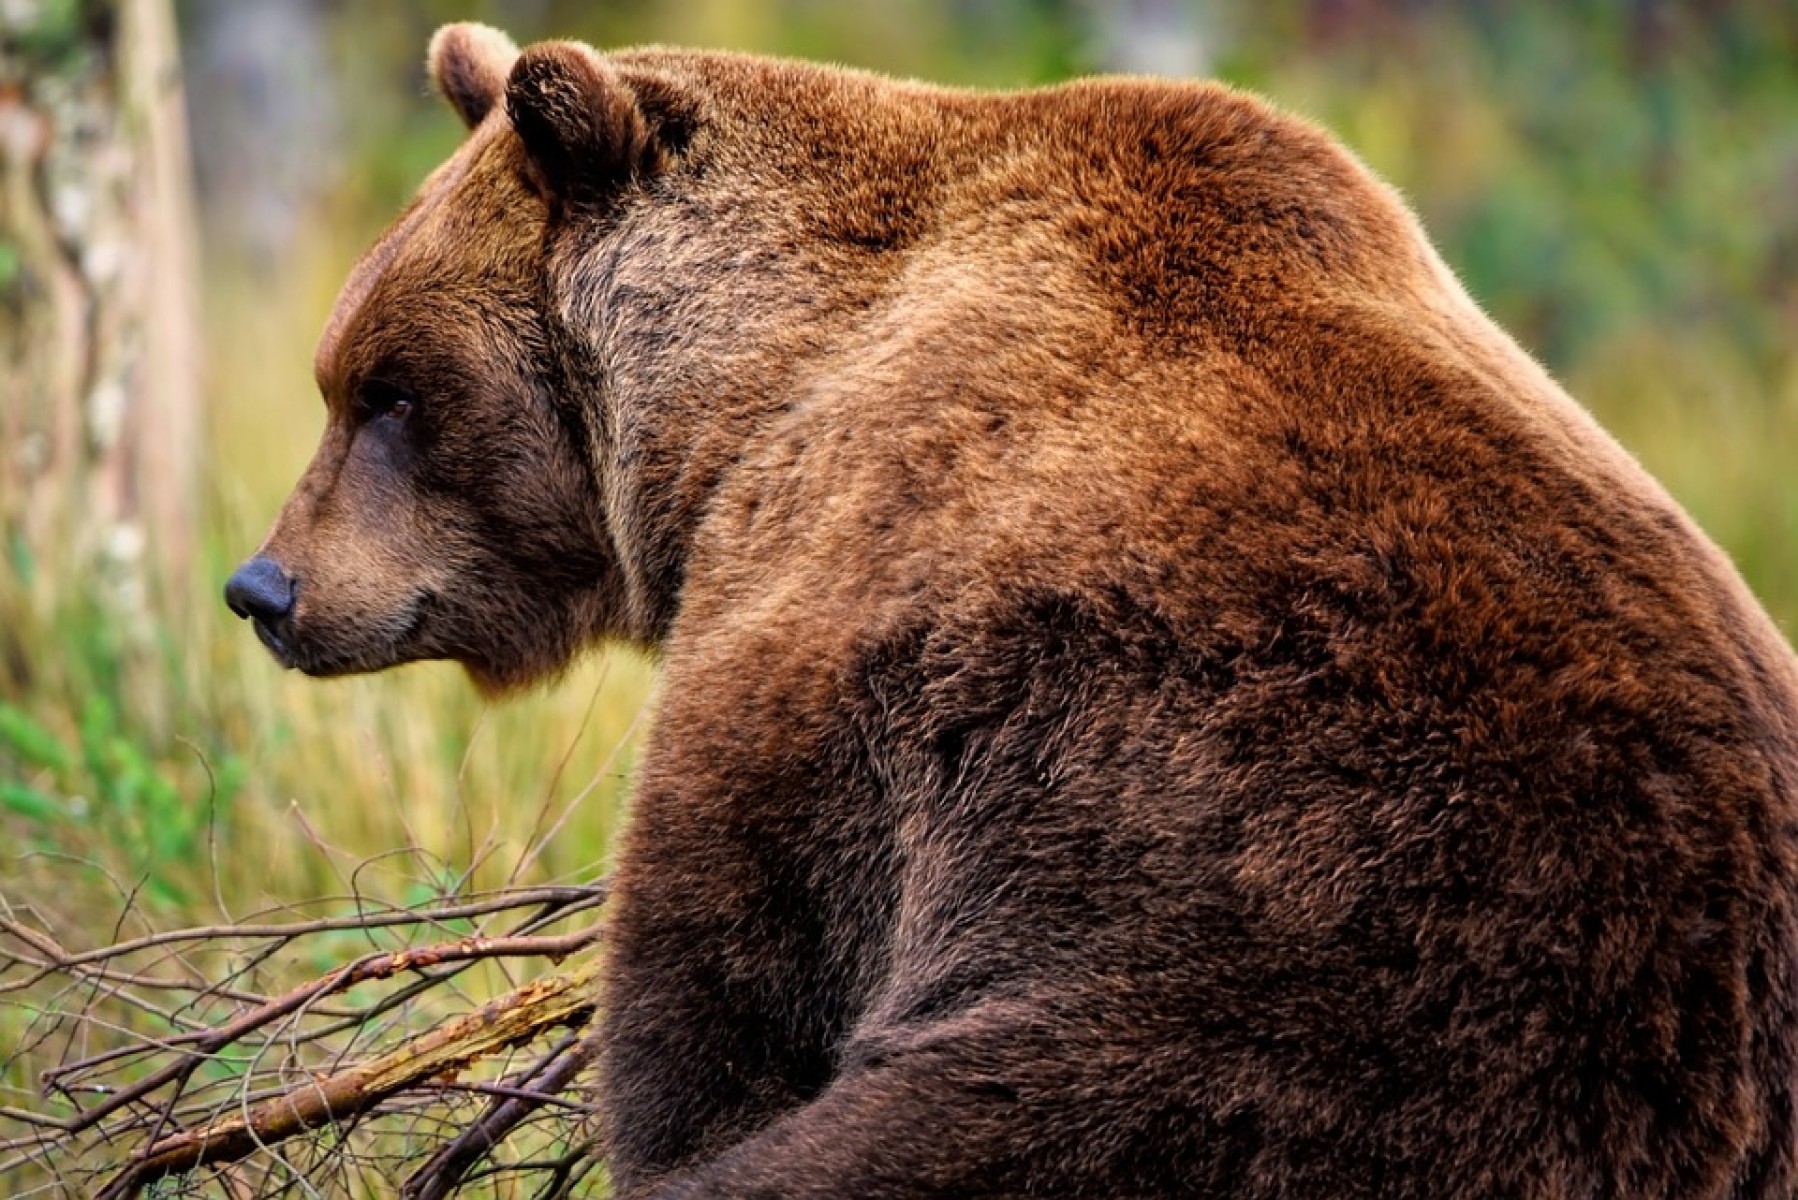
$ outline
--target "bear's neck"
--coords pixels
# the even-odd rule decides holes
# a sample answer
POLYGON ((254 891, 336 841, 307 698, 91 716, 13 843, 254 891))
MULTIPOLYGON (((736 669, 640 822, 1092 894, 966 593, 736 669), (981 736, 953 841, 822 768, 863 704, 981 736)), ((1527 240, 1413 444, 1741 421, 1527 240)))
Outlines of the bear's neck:
POLYGON ((942 100, 921 94, 885 107, 886 125, 835 148, 770 139, 789 123, 757 120, 756 106, 836 111, 829 124, 861 103, 842 90, 893 85, 796 69, 777 78, 734 79, 734 60, 669 55, 654 70, 691 72, 697 86, 744 92, 716 106, 732 127, 700 140, 670 178, 624 206, 611 229, 556 262, 562 314, 591 357, 600 417, 593 434, 611 540, 626 584, 625 636, 653 645, 665 639, 674 622, 700 533, 726 481, 768 467, 771 444, 792 435, 840 358, 886 299, 899 290, 912 248, 936 226, 949 179, 978 151, 979 134, 943 119, 942 100))

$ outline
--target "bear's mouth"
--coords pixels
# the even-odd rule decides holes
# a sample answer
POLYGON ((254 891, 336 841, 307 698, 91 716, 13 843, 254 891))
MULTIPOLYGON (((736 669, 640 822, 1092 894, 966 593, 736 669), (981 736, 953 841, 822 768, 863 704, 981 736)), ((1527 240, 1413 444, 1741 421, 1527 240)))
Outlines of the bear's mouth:
POLYGON ((326 632, 304 635, 298 622, 290 618, 273 625, 258 619, 253 621, 257 637, 284 669, 296 669, 309 676, 324 677, 378 671, 423 657, 417 648, 425 624, 428 596, 419 595, 392 616, 375 624, 370 636, 351 641, 326 632))
MULTIPOLYGON (((291 670, 296 664, 287 640, 268 623, 260 618, 255 618, 252 622, 257 637, 281 666, 291 670)), ((290 624, 284 621, 283 625, 290 624)))

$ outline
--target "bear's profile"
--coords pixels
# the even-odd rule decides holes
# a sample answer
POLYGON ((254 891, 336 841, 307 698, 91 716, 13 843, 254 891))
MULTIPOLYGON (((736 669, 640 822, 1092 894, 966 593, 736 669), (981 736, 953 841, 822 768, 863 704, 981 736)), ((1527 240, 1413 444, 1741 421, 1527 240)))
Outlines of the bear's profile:
POLYGON ((1396 196, 1319 130, 1219 85, 1101 79, 1000 96, 730 54, 514 46, 491 29, 455 25, 432 42, 432 76, 473 132, 346 284, 315 361, 329 422, 315 461, 229 597, 284 663, 321 675, 451 657, 493 692, 544 679, 601 638, 658 647, 665 686, 617 862, 598 1075, 614 1186, 622 1197, 1666 1198, 1790 1199, 1798 1188, 1798 663, 1724 558, 1653 481, 1469 301, 1396 196))

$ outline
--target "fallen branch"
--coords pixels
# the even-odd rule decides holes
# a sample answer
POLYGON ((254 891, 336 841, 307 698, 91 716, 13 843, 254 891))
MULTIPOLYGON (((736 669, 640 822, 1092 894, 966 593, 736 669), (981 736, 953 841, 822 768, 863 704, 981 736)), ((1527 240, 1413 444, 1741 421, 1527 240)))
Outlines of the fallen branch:
POLYGON ((500 1172, 565 1183, 595 1162, 578 1076, 592 1058, 592 1043, 579 1032, 591 1014, 595 962, 493 995, 523 958, 558 961, 596 949, 603 931, 589 916, 607 897, 602 881, 585 887, 527 888, 453 897, 408 910, 344 897, 354 911, 308 919, 159 931, 91 950, 69 947, 41 911, 0 901, 0 1022, 21 1033, 0 1050, 0 1194, 44 1193, 123 1200, 164 1179, 157 1195, 217 1188, 243 1200, 292 1194, 296 1178, 332 1179, 335 1191, 357 1170, 381 1193, 408 1174, 405 1195, 423 1200, 446 1196, 466 1180, 500 1172), (379 945, 303 982, 270 990, 266 981, 300 963, 332 958, 347 935, 379 945), (508 1060, 514 1050, 563 1026, 574 1030, 523 1065, 508 1060), (21 1103, 28 1091, 9 1082, 36 1072, 42 1080, 43 1104, 21 1103), (207 1167, 218 1173, 178 1183, 172 1177, 207 1167), (503 1162, 490 1157, 503 1143, 513 1150, 503 1162))
MULTIPOLYGON (((158 1044, 161 1049, 191 1047, 195 1056, 175 1062, 118 1093, 69 1124, 69 1132, 80 1132, 189 1073, 200 1057, 213 1054, 278 1019, 302 1009, 320 997, 344 991, 358 984, 438 965, 509 956, 541 956, 557 961, 597 941, 601 930, 597 926, 559 938, 473 938, 400 952, 371 954, 328 975, 293 990, 246 1013, 222 1027, 164 1039, 158 1044)), ((54 1073, 57 1077, 80 1068, 80 1063, 54 1073)))
POLYGON ((402 1089, 461 1070, 473 1061, 529 1040, 549 1028, 585 1021, 591 1012, 596 960, 575 972, 534 982, 387 1055, 309 1084, 233 1117, 161 1141, 105 1186, 97 1200, 125 1200, 159 1178, 198 1167, 236 1161, 255 1151, 301 1133, 358 1117, 402 1089))

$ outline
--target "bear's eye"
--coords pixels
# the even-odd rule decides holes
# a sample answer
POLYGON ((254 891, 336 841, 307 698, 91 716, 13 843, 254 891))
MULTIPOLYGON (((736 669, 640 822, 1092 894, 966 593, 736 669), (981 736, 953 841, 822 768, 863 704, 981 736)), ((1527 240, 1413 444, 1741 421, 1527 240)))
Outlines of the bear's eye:
POLYGON ((365 418, 371 420, 383 418, 398 422, 406 420, 415 406, 415 399, 410 393, 395 385, 379 380, 371 380, 363 386, 361 393, 361 408, 365 418))

